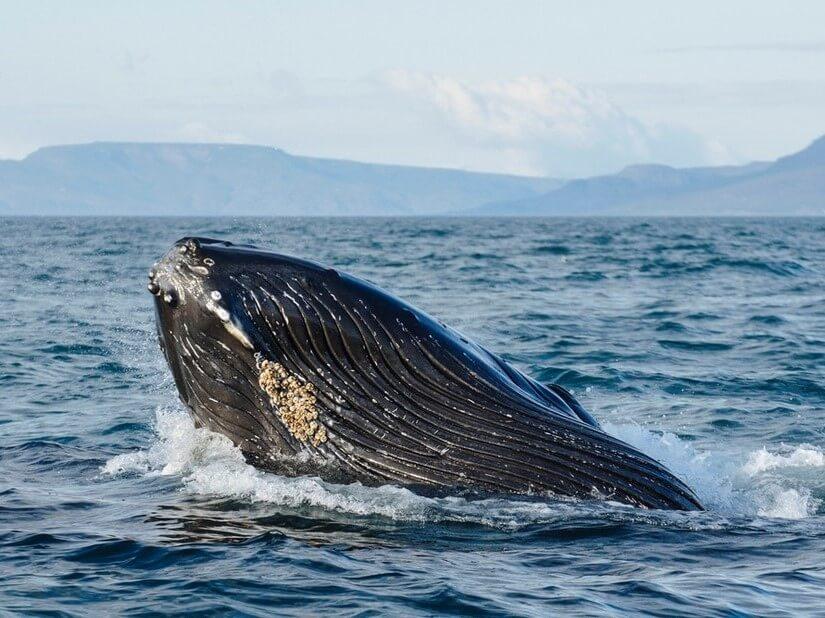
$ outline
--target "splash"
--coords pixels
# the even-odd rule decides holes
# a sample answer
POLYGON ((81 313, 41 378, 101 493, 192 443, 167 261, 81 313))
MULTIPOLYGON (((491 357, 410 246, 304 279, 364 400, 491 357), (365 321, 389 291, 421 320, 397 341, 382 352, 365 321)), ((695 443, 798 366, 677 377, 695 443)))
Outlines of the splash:
POLYGON ((316 477, 285 477, 260 471, 245 462, 241 453, 227 438, 204 429, 195 428, 188 414, 176 408, 159 408, 156 414, 155 428, 158 438, 148 449, 114 456, 104 465, 101 472, 108 476, 131 475, 173 475, 182 477, 183 490, 192 494, 229 497, 256 503, 270 503, 292 508, 313 507, 360 516, 379 516, 401 521, 430 522, 446 521, 465 522, 501 527, 514 527, 528 522, 557 520, 566 513, 564 503, 537 503, 495 499, 470 501, 460 497, 432 498, 421 496, 398 486, 366 487, 358 483, 346 485, 328 483, 316 477))
POLYGON ((773 453, 764 448, 746 455, 703 451, 669 432, 655 432, 634 424, 607 424, 603 425, 606 431, 625 441, 661 462, 694 489, 703 504, 711 510, 730 516, 800 519, 814 515, 822 503, 802 482, 807 480, 817 484, 817 479, 803 478, 767 473, 789 468, 808 469, 825 467, 825 452, 810 445, 800 445, 787 454, 773 453))
POLYGON ((825 452, 813 445, 801 445, 786 454, 771 453, 765 448, 750 454, 747 462, 743 468, 746 473, 753 475, 763 472, 780 468, 820 468, 825 467, 825 452))
MULTIPOLYGON (((103 475, 172 475, 182 477, 182 491, 198 495, 219 496, 292 508, 314 507, 359 516, 378 516, 400 521, 431 522, 464 522, 500 527, 511 527, 559 521, 586 514, 647 518, 644 511, 617 504, 585 504, 571 500, 533 501, 502 499, 469 500, 458 496, 439 498, 424 497, 397 486, 366 487, 357 483, 346 485, 328 483, 316 477, 285 477, 260 471, 245 462, 239 450, 225 437, 194 426, 188 414, 177 408, 159 408, 156 414, 155 429, 158 437, 148 449, 114 456, 101 469, 103 475)), ((700 451, 671 433, 657 433, 633 424, 605 426, 606 430, 661 461, 694 488, 701 501, 712 511, 727 516, 788 518, 799 519, 815 513, 820 502, 803 486, 790 487, 787 480, 763 475, 764 471, 791 465, 818 465, 822 451, 806 446, 811 452, 795 451, 787 455, 777 455, 764 450, 751 454, 741 462, 732 457, 700 451), (757 459, 771 464, 754 465, 757 459)))
POLYGON ((155 429, 158 439, 147 449, 118 455, 108 460, 102 469, 102 473, 107 475, 142 474, 150 476, 163 475, 180 475, 185 477, 194 474, 205 465, 219 464, 228 467, 235 465, 245 465, 242 454, 234 446, 228 438, 205 429, 195 427, 190 417, 180 409, 160 407, 156 412, 155 429))

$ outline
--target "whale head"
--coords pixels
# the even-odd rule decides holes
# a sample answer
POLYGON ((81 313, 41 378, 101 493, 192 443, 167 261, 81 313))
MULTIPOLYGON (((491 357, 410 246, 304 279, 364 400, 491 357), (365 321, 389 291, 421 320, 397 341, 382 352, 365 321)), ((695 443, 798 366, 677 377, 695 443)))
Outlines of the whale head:
POLYGON ((253 247, 207 238, 185 237, 176 242, 150 270, 147 289, 154 297, 156 324, 159 343, 173 376, 180 398, 193 415, 196 424, 228 436, 247 456, 254 459, 296 454, 303 446, 273 417, 271 397, 259 384, 263 362, 278 362, 278 352, 267 332, 261 332, 262 324, 252 320, 264 298, 289 292, 289 284, 305 270, 320 270, 319 266, 294 258, 261 251, 253 247))

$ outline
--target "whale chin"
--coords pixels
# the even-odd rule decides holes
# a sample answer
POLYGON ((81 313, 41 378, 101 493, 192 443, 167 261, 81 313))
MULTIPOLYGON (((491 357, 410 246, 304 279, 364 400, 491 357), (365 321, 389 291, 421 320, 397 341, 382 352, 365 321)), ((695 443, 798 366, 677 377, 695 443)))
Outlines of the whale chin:
POLYGON ((393 483, 442 494, 461 488, 477 492, 567 496, 590 499, 606 499, 646 508, 695 510, 703 508, 691 490, 661 464, 601 430, 596 420, 561 386, 538 383, 452 329, 370 283, 313 262, 213 239, 184 237, 152 267, 147 288, 154 297, 158 338, 181 398, 197 424, 229 437, 253 465, 287 474, 317 474, 332 481, 357 480, 370 485, 393 483))

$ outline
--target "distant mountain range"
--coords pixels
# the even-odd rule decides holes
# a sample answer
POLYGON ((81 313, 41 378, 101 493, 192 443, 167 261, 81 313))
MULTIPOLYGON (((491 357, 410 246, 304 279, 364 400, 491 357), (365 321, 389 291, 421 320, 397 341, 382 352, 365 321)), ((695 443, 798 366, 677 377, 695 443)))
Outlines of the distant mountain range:
POLYGON ((500 216, 673 215, 687 216, 746 215, 825 215, 825 136, 800 152, 774 161, 735 166, 678 169, 662 165, 633 165, 616 174, 571 180, 476 173, 453 170, 384 165, 297 156, 272 148, 257 146, 196 144, 102 143, 42 148, 21 161, 0 161, 0 215, 158 215, 285 216, 442 215, 500 216))
POLYGON ((94 143, 42 148, 21 161, 0 161, 0 214, 157 215, 253 215, 433 215, 478 206, 487 202, 517 200, 539 195, 563 184, 560 180, 411 167, 370 164, 290 155, 282 150, 262 146, 192 144, 94 143))
POLYGON ((763 215, 780 216, 825 215, 825 135, 801 151, 772 162, 756 163, 735 167, 707 167, 678 169, 662 165, 637 165, 628 167, 616 174, 569 181, 560 187, 538 196, 506 201, 494 201, 466 213, 477 215, 650 215, 729 216, 763 215))

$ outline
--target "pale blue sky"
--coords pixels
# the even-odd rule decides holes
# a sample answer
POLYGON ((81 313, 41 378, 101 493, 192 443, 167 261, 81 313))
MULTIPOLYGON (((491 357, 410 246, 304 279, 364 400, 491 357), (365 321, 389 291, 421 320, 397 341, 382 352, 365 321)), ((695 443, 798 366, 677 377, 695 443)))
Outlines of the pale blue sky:
POLYGON ((442 2, 59 2, 0 2, 0 157, 20 157, 42 145, 100 140, 245 142, 278 146, 291 152, 372 161, 565 176, 612 171, 629 163, 654 161, 681 165, 710 164, 773 158, 800 148, 825 131, 825 3, 819 2, 612 2, 442 2))

